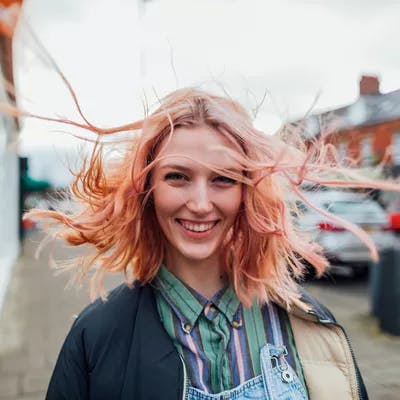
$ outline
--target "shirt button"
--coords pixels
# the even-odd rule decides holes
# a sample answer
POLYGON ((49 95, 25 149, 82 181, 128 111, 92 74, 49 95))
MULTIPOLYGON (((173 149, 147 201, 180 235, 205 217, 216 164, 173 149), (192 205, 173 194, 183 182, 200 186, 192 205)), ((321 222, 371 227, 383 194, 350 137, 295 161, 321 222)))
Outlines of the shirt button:
POLYGON ((192 327, 189 323, 185 323, 183 327, 183 328, 186 333, 190 333, 190 331, 192 327))
POLYGON ((235 320, 232 322, 232 326, 237 329, 242 326, 242 322, 239 320, 240 321, 235 320))
POLYGON ((213 305, 211 305, 209 309, 211 312, 216 312, 216 307, 213 305))

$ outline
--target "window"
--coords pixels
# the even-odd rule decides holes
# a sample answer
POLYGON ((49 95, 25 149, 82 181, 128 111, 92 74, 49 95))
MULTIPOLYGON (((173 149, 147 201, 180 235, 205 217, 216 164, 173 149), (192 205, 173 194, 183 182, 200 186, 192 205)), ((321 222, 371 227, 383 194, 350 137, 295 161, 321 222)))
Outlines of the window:
POLYGON ((347 143, 345 142, 340 142, 338 145, 338 156, 340 161, 344 161, 347 156, 347 143))
POLYGON ((400 165, 400 132, 395 132, 394 134, 393 132, 392 138, 391 151, 392 161, 394 165, 400 165))
POLYGON ((373 155, 372 136, 368 135, 368 136, 363 137, 360 144, 360 156, 362 165, 367 166, 369 166, 373 164, 373 155))

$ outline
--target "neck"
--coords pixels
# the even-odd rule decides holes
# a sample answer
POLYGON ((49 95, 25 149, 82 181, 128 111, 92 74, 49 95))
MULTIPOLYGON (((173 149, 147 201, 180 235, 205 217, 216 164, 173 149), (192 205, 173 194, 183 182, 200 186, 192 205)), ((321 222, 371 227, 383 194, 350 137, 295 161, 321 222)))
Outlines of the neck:
POLYGON ((226 283, 226 277, 224 276, 222 266, 220 261, 216 259, 210 259, 198 261, 196 260, 188 260, 173 256, 172 254, 167 257, 167 267, 176 277, 202 295, 208 299, 212 297, 213 295, 224 287, 226 283))

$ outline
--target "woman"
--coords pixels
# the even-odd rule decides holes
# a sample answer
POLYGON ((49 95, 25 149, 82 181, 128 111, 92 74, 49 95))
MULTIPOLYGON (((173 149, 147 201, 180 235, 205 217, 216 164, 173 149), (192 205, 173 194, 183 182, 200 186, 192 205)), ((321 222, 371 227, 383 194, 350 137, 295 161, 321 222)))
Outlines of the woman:
MULTIPOLYGON (((344 178, 351 173, 337 165, 332 149, 289 142, 258 132, 243 108, 232 100, 188 88, 173 93, 162 100, 159 109, 145 119, 126 126, 97 133, 104 134, 131 129, 141 131, 128 144, 122 157, 105 163, 102 146, 98 143, 89 162, 85 163, 72 188, 80 208, 74 215, 51 211, 31 211, 27 217, 45 217, 62 227, 56 234, 73 246, 88 245, 95 251, 76 266, 76 278, 80 280, 91 273, 92 290, 98 288, 103 295, 102 280, 107 273, 124 272, 127 282, 87 307, 76 319, 61 350, 47 393, 48 400, 65 399, 186 399, 191 400, 232 399, 342 399, 366 399, 367 395, 347 337, 328 310, 300 289, 296 281, 302 277, 306 263, 313 265, 320 275, 328 265, 319 246, 294 228, 290 206, 293 195, 306 202, 299 189, 302 181, 340 186, 353 184, 344 178), (326 174, 335 170, 336 180, 329 181, 326 174)), ((354 225, 313 207, 360 236, 377 256, 368 237, 354 225)), ((391 188, 391 184, 355 181, 354 186, 391 188)), ((86 129, 97 130, 88 123, 86 129)))

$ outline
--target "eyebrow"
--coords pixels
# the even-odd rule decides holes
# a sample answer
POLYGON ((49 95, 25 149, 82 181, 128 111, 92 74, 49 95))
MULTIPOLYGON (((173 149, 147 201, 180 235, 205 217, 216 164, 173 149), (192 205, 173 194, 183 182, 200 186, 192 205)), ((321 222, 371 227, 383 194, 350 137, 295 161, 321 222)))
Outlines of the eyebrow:
MULTIPOLYGON (((174 169, 179 170, 185 172, 190 172, 191 170, 191 168, 178 164, 166 164, 159 167, 162 169, 174 169)), ((240 174, 242 173, 242 171, 234 167, 226 167, 228 168, 223 167, 219 167, 217 168, 224 169, 230 172, 240 174)))
POLYGON ((177 164, 166 164, 159 167, 162 169, 168 169, 166 168, 180 170, 185 171, 187 172, 191 170, 190 168, 177 164))

